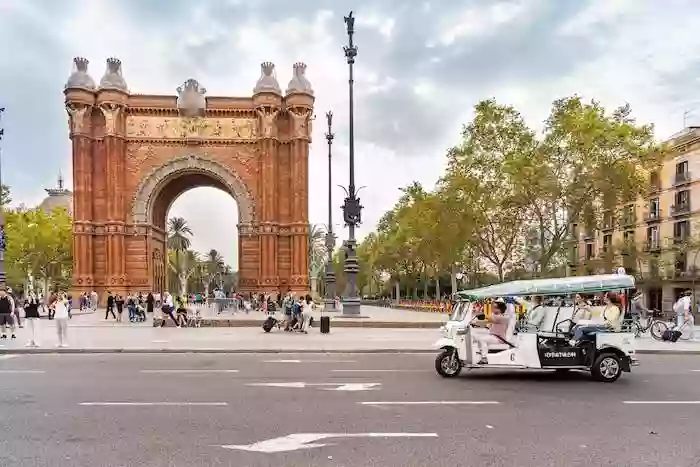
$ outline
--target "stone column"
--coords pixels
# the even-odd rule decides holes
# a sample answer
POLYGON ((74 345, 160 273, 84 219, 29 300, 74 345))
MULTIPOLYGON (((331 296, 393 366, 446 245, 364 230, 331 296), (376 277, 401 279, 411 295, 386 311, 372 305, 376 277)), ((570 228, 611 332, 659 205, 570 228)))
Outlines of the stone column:
POLYGON ((124 112, 124 106, 112 103, 103 103, 98 107, 105 117, 105 131, 104 142, 107 170, 106 188, 107 192, 106 253, 107 251, 107 285, 116 290, 123 291, 127 285, 125 265, 126 258, 125 243, 125 227, 126 215, 124 203, 126 151, 123 120, 124 112))
POLYGON ((291 106, 288 111, 291 125, 290 138, 290 166, 292 186, 304 188, 292 193, 290 236, 291 240, 291 289, 298 293, 309 293, 309 277, 308 238, 309 233, 308 202, 308 157, 310 134, 311 109, 304 106, 291 106))
POLYGON ((76 293, 81 293, 89 290, 93 283, 92 234, 92 154, 91 119, 92 106, 84 105, 77 105, 70 103, 66 107, 70 117, 70 136, 72 141, 73 163, 74 196, 73 217, 74 268, 73 273, 73 286, 76 293))
POLYGON ((270 105, 264 105, 257 108, 260 121, 260 173, 260 226, 259 230, 260 242, 260 276, 262 289, 269 291, 277 291, 279 287, 279 277, 277 257, 277 247, 279 231, 279 226, 277 204, 277 165, 278 144, 277 117, 279 113, 279 107, 270 105))

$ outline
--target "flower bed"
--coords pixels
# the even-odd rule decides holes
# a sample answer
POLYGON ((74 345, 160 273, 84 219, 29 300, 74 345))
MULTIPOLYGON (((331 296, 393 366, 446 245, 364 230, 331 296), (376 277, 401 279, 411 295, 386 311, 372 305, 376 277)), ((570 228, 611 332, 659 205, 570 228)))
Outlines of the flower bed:
POLYGON ((393 305, 396 308, 416 311, 442 313, 449 313, 451 310, 451 301, 429 300, 400 300, 393 305))

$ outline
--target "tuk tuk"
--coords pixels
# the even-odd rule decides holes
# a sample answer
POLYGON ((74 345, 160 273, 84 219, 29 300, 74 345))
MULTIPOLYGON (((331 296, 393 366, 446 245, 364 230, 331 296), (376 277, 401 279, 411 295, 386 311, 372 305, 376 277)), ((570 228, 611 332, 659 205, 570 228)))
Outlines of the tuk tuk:
POLYGON ((519 280, 456 293, 454 297, 455 304, 449 320, 441 329, 442 336, 434 345, 441 351, 434 363, 438 374, 444 377, 457 377, 463 368, 473 369, 555 370, 561 372, 576 370, 589 371, 594 379, 603 382, 613 382, 639 362, 635 359, 634 333, 623 325, 624 316, 629 316, 629 291, 635 287, 634 277, 624 274, 610 274, 549 279, 519 280), (619 314, 617 326, 612 326, 604 319, 577 319, 582 308, 569 299, 576 294, 596 294, 617 291, 623 298, 623 306, 619 314), (504 336, 491 336, 487 354, 479 353, 479 344, 490 331, 483 326, 484 315, 480 313, 484 300, 511 302, 506 306, 507 328, 504 336), (537 326, 529 326, 526 321, 516 328, 517 319, 513 304, 525 305, 526 317, 538 308, 539 322, 537 326), (545 303, 536 305, 523 299, 527 297, 537 297, 545 303))

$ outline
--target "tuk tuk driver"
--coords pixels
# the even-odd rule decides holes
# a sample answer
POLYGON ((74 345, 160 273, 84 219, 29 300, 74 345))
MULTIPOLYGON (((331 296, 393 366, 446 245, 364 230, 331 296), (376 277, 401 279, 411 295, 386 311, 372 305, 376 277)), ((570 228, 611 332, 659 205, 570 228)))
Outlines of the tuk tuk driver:
POLYGON ((506 311, 506 305, 503 300, 499 299, 495 302, 489 321, 492 323, 488 334, 475 336, 481 357, 478 364, 487 364, 488 346, 499 344, 506 342, 507 344, 506 335, 511 317, 507 316, 506 311))

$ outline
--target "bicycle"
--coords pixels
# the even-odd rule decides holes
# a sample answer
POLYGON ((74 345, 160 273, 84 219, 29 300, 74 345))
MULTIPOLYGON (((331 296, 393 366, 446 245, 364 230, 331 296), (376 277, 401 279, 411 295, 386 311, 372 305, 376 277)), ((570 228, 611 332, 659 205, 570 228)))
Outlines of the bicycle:
POLYGON ((669 328, 669 323, 656 317, 659 312, 653 311, 652 315, 646 319, 646 323, 642 323, 641 317, 638 315, 633 316, 632 326, 635 337, 638 338, 648 331, 649 331, 652 338, 658 341, 662 340, 663 333, 669 328))

